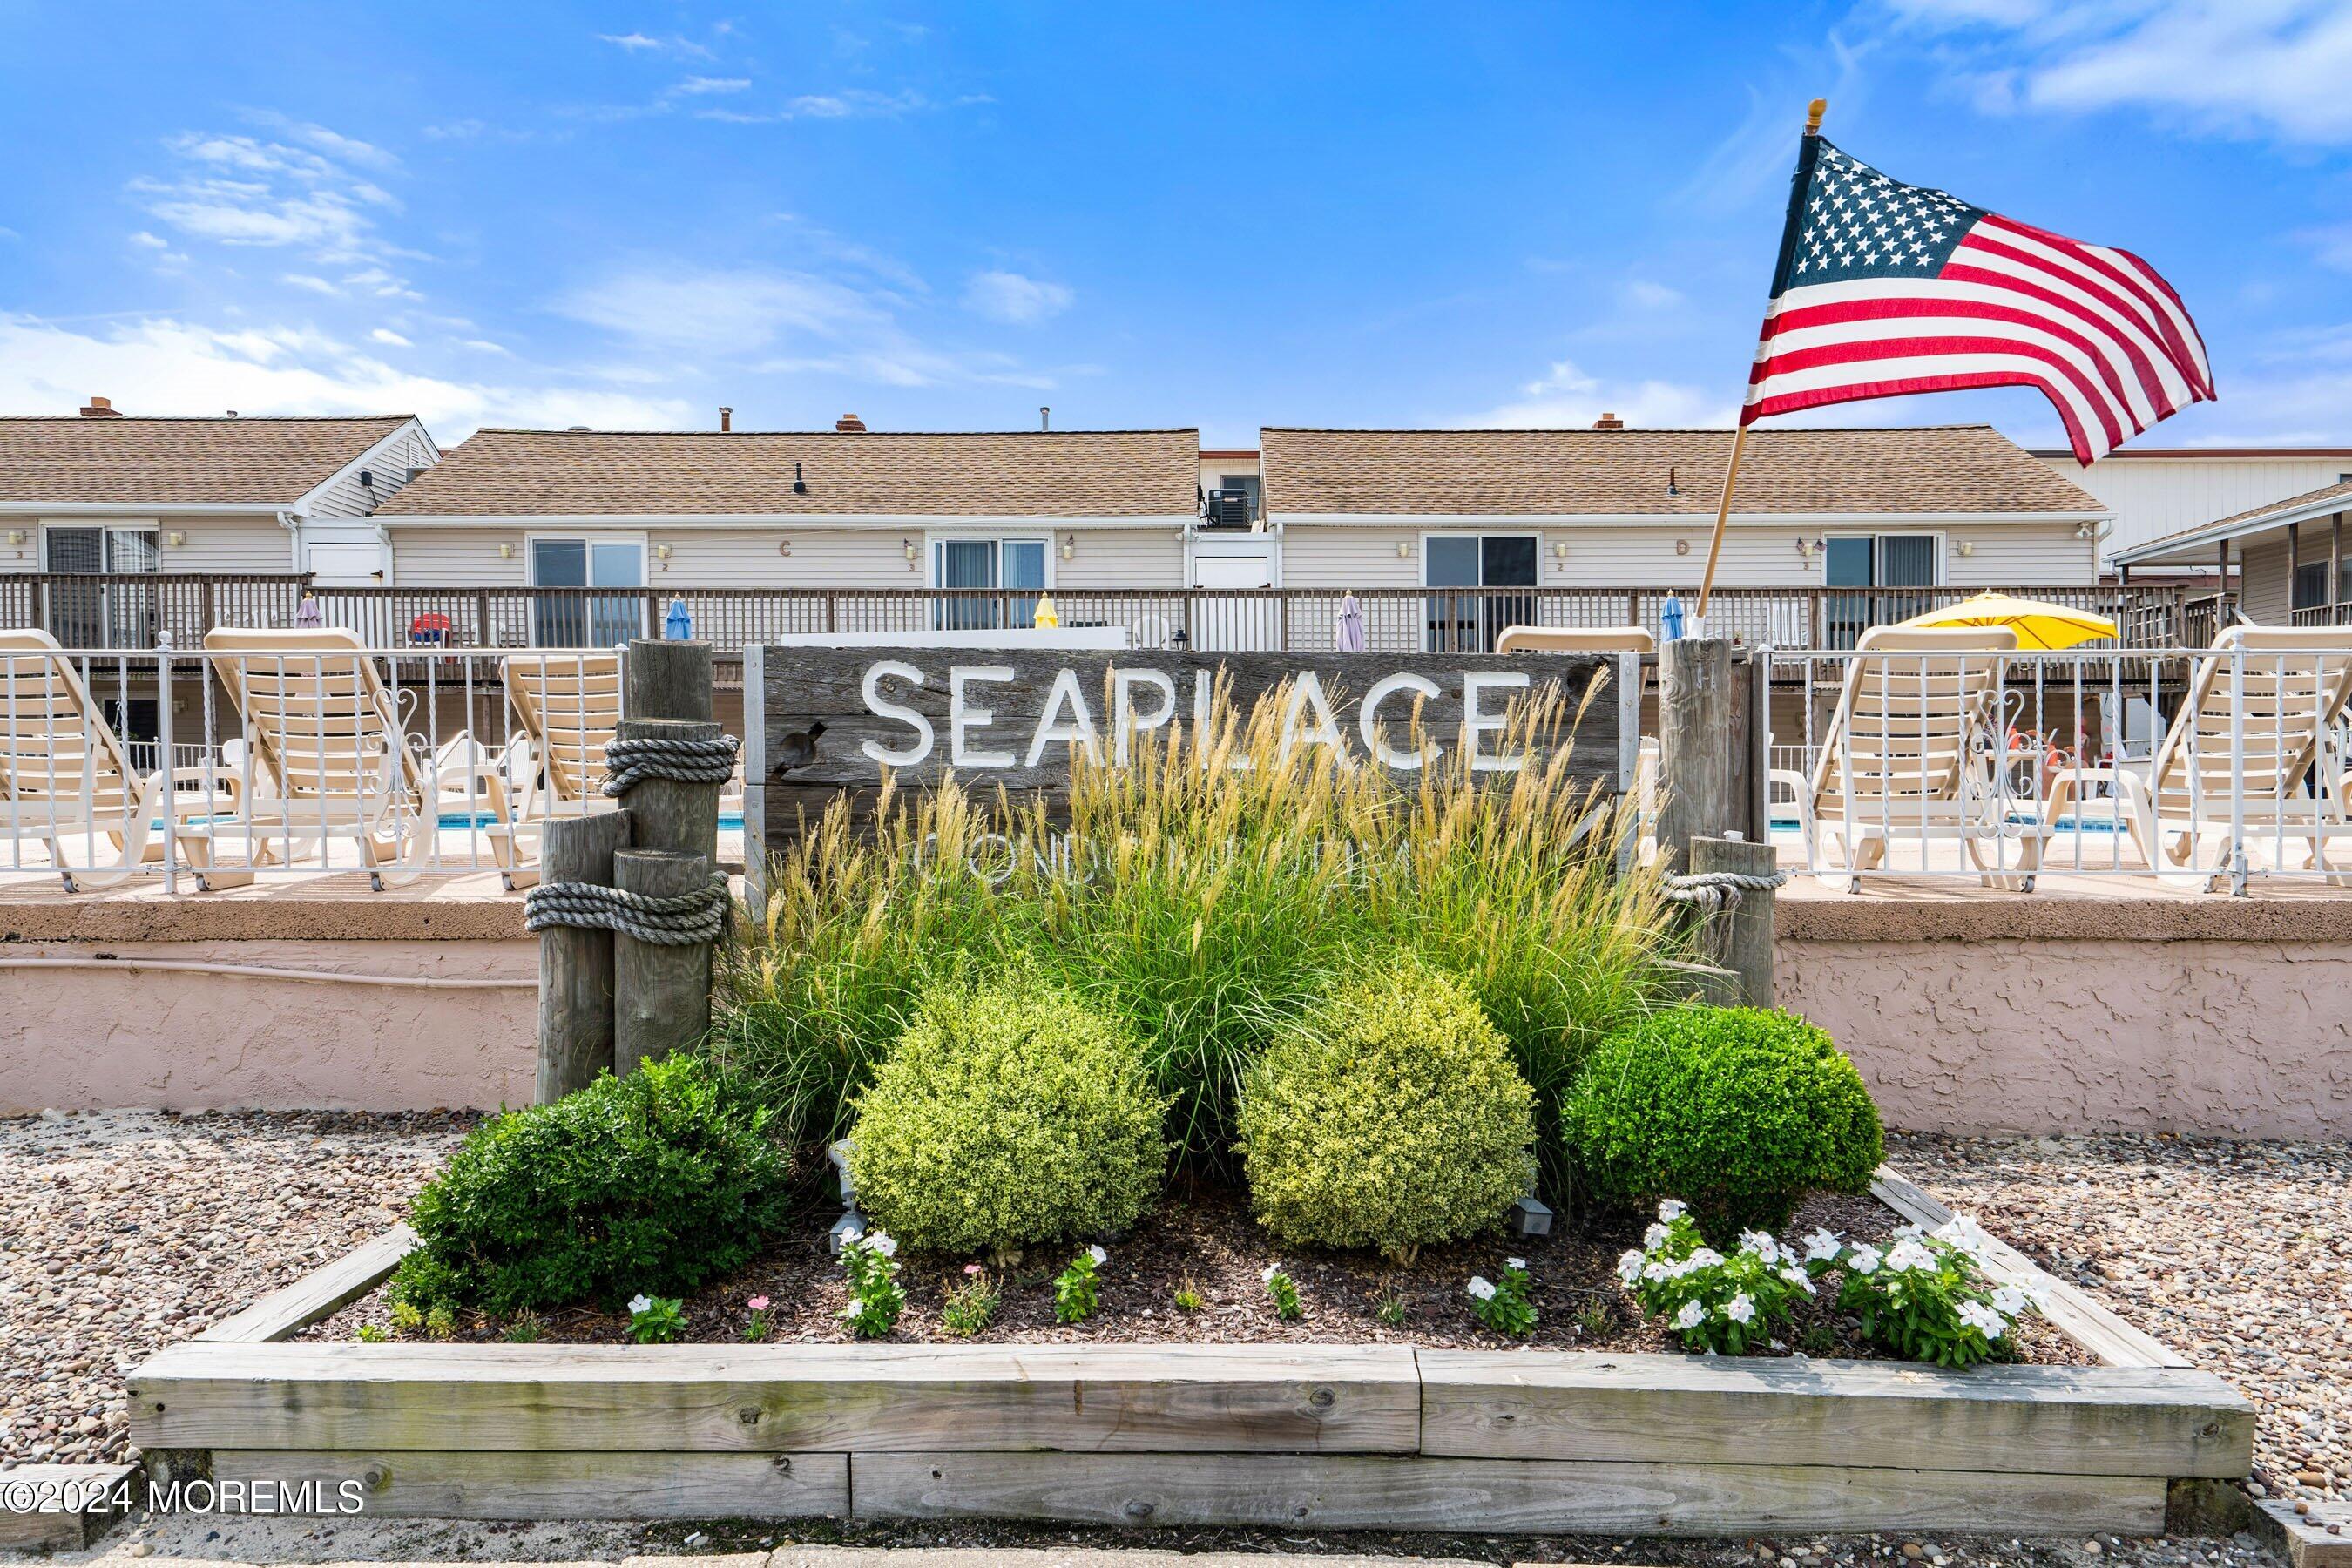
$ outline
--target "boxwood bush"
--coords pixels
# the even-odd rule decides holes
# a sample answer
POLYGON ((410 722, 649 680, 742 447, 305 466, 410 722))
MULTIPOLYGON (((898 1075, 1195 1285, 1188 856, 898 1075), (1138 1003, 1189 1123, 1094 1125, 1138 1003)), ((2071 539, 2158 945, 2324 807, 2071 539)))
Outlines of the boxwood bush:
POLYGON ((1645 1205, 1668 1196, 1683 1200, 1718 1246, 1743 1227, 1779 1228, 1807 1191, 1864 1192, 1884 1155, 1883 1130, 1875 1106, 1853 1065, 1821 1028, 1788 1014, 1753 1009, 1689 1006, 1660 1013, 1612 1033, 1587 1058, 1562 1105, 1561 1131, 1586 1193, 1605 1204, 1645 1205))
POLYGON ((1375 1247, 1391 1258, 1409 1260, 1422 1245, 1468 1236, 1493 1225, 1528 1187, 1533 1172, 1534 1094, 1514 1064, 1509 1046, 1461 981, 1408 956, 1329 994, 1298 1026, 1279 1034, 1244 1077, 1238 1117, 1241 1151, 1255 1215, 1279 1239, 1297 1245, 1375 1247))
POLYGON ((395 1273, 391 1295, 419 1309, 469 1306, 500 1313, 644 1293, 676 1296, 748 1260, 788 1214, 788 1160, 765 1133, 766 1110, 753 1108, 727 1076, 697 1056, 676 1056, 619 1079, 608 1076, 551 1104, 501 1113, 477 1129, 413 1203, 409 1222, 422 1243, 395 1273))
POLYGON ((880 1227, 913 1247, 960 1252, 991 1251, 1123 1230, 1145 1211, 1160 1191, 1169 1148, 1162 1128, 1171 1100, 1154 1089, 1142 1047, 1104 1011, 1024 972, 985 984, 934 989, 859 1096, 851 1167, 859 1205, 880 1227))

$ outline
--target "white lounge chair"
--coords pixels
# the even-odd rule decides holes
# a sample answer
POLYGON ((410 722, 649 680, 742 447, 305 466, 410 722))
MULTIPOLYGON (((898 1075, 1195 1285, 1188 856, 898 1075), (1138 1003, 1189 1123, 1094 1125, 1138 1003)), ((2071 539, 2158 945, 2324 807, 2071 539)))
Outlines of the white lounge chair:
POLYGON ((238 791, 236 777, 216 768, 161 769, 141 773, 90 693, 72 657, 45 630, 0 632, 0 822, 16 837, 43 843, 68 891, 111 885, 163 858, 164 842, 159 835, 168 814, 178 826, 234 804, 238 791), (76 867, 67 843, 74 839, 92 860, 103 837, 116 863, 109 868, 76 867), (182 799, 181 785, 194 793, 182 799))
POLYGON ((509 820, 504 786, 494 769, 479 764, 459 779, 430 777, 406 740, 390 692, 353 633, 332 627, 284 631, 217 628, 205 637, 215 671, 243 720, 245 796, 229 820, 192 827, 184 836, 205 850, 198 885, 210 889, 250 883, 257 867, 301 861, 336 839, 352 840, 373 887, 381 891, 394 869, 414 877, 435 847, 440 809, 458 800, 487 805, 495 824, 509 820), (223 867, 218 850, 228 842, 244 849, 243 865, 223 867))
POLYGON ((622 702, 622 660, 617 652, 516 654, 504 660, 503 681, 521 734, 509 745, 519 764, 512 771, 517 792, 511 823, 491 827, 489 836, 504 884, 510 889, 538 883, 538 844, 546 821, 616 809, 619 803, 601 792, 605 749, 617 733, 622 702))
POLYGON ((1958 841, 1990 885, 2032 889, 2046 829, 2038 819, 2015 823, 1997 763, 1998 712, 2005 655, 2017 649, 2016 633, 2004 627, 1934 630, 1874 627, 1862 634, 1850 665, 1808 789, 1807 846, 1816 875, 1859 891, 1863 874, 1885 864, 1893 840, 1958 841), (1836 839, 1841 856, 1833 863, 1824 856, 1824 837, 1836 839))
POLYGON ((2152 875, 2175 870, 2205 875, 2216 888, 2231 878, 2237 850, 2252 853, 2293 840, 2307 847, 2305 868, 2324 871, 2332 886, 2352 885, 2352 870, 2337 873, 2327 856, 2329 839, 2352 836, 2347 796, 2352 776, 2330 752, 2352 696, 2352 627, 2282 628, 2237 626, 2221 632, 2210 655, 2197 660, 2188 692, 2171 725, 2147 763, 2063 770, 2053 778, 2044 816, 2051 824, 2083 810, 2095 786, 2106 786, 2152 875), (2199 839, 2215 841, 2210 857, 2198 856, 2199 839))

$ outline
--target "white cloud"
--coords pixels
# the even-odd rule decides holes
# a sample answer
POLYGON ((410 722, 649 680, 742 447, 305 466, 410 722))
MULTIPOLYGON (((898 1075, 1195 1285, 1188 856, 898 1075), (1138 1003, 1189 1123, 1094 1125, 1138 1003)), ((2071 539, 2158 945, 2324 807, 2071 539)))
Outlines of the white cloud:
POLYGON ((1035 279, 1011 271, 991 270, 975 274, 970 280, 963 299, 967 308, 989 319, 1011 324, 1026 325, 1044 321, 1069 308, 1075 298, 1073 291, 1063 284, 1035 279))
POLYGON ((1627 304, 1644 310, 1666 310, 1679 306, 1685 302, 1685 295, 1672 287, 1646 279, 1633 278, 1625 280, 1621 287, 1621 295, 1627 304))
POLYGON ((341 297, 343 290, 328 279, 313 275, 289 273, 281 276, 280 281, 287 286, 329 297, 341 297))
POLYGON ((140 414, 215 414, 229 406, 248 414, 310 415, 414 413, 424 417, 440 439, 452 444, 485 422, 552 426, 582 423, 611 427, 683 427, 693 414, 680 399, 553 385, 500 385, 412 374, 315 332, 284 328, 226 332, 173 319, 142 320, 99 338, 32 317, 0 315, 0 356, 11 372, 0 384, 0 413, 52 414, 79 405, 91 386, 110 387, 128 411, 140 414))
POLYGON ((369 337, 373 342, 394 347, 406 348, 415 346, 410 340, 389 329, 377 328, 371 331, 369 337))
POLYGON ((481 339, 469 339, 461 342, 460 346, 469 350, 502 357, 512 357, 511 351, 500 344, 491 341, 481 339))
POLYGON ((1893 0, 1903 20, 1951 35, 1964 47, 1971 35, 1996 35, 1959 73, 1980 106, 2074 112, 2135 108, 2187 120, 2206 132, 2271 136, 2300 143, 2337 144, 2352 142, 2352 96, 2343 89, 2352 72, 2352 10, 2338 0, 2146 0, 2102 5, 2032 5, 2024 0, 1893 0))
POLYGON ((632 33, 625 35, 597 34, 600 40, 614 45, 630 52, 657 50, 663 47, 659 40, 641 33, 632 33))
POLYGON ((805 272, 759 268, 698 269, 676 264, 637 263, 571 292, 554 302, 557 312, 610 331, 635 346, 667 355, 688 353, 709 360, 749 360, 754 373, 825 374, 898 387, 980 383, 1040 387, 1053 384, 1052 378, 999 353, 939 348, 923 342, 900 321, 898 295, 805 272))
POLYGON ((1542 376, 1521 386, 1517 398, 1455 423, 1471 427, 1589 427, 1603 413, 1613 413, 1634 426, 1654 427, 1728 426, 1737 415, 1737 402, 1685 384, 1657 380, 1604 381, 1587 374, 1572 362, 1559 361, 1542 376))
POLYGON ((749 89, 752 84, 749 78, 723 79, 691 75, 677 84, 671 90, 677 94, 694 96, 731 94, 749 89))
POLYGON ((611 44, 629 53, 663 54, 704 59, 713 58, 712 51, 706 47, 677 36, 654 37, 638 30, 623 35, 597 34, 599 40, 611 44))
POLYGON ((151 232, 141 230, 129 236, 131 244, 143 247, 158 250, 169 249, 169 243, 151 232))

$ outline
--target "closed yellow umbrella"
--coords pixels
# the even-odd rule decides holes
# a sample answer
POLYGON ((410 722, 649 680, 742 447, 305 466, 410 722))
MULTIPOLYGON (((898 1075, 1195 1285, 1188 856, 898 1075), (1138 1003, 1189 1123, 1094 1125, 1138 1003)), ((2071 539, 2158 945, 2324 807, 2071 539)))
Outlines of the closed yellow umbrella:
POLYGON ((2116 637, 2118 629, 2112 620, 2090 612, 2053 604, 1987 592, 1901 622, 1904 627, 1936 629, 1979 627, 2008 627, 2015 630, 2021 649, 2064 649, 2094 639, 2116 637))

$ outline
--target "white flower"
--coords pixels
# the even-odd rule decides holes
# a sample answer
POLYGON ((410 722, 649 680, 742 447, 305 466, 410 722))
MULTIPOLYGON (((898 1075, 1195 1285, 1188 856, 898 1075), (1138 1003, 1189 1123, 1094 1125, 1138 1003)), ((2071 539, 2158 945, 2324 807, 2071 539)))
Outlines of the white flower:
POLYGON ((648 1310, 653 1304, 651 1297, 639 1293, 629 1301, 629 1310, 633 1316, 641 1315, 648 1310))
POLYGON ((1100 1245, 1090 1245, 1087 1254, 1098 1268, 1107 1262, 1108 1253, 1100 1245))
POLYGON ((2004 1285, 1996 1289, 1992 1294, 1991 1302, 1993 1309, 2005 1318, 2014 1319, 2021 1315, 2031 1302, 2025 1291, 2013 1286, 2004 1285))
POLYGON ((1972 1258, 1981 1263, 1993 1240, 1974 1219, 1962 1215, 1957 1215, 1931 1233, 1935 1239, 1945 1242, 1968 1254, 1972 1258))
POLYGON ((1262 1281, 1270 1284, 1282 1271, 1280 1264, 1276 1262, 1268 1265, 1262 1272, 1262 1281))
POLYGON ((1846 1256, 1846 1265, 1855 1272, 1864 1275, 1874 1273, 1880 1266, 1882 1256, 1874 1247, 1864 1244, 1853 1247, 1846 1256))
POLYGON ((1747 1293, 1741 1292, 1735 1295, 1725 1308, 1726 1315, 1734 1321, 1744 1324, 1753 1320, 1755 1310, 1753 1301, 1747 1293))
POLYGON ((1897 1240, 1908 1239, 1917 1240, 1926 1235, 1926 1227, 1913 1221, 1898 1226, 1893 1234, 1897 1240))
POLYGON ((1916 1239, 1906 1237, 1897 1241, 1885 1254, 1885 1262, 1888 1269, 1899 1272, 1908 1271, 1929 1272, 1937 1270, 1937 1263, 1935 1255, 1916 1239))
POLYGON ((1654 1282, 1659 1281, 1677 1276, 1675 1267, 1657 1261, 1652 1261, 1645 1264, 1641 1270, 1643 1279, 1654 1282))
POLYGON ((1757 1230, 1746 1230, 1741 1233, 1739 1251, 1758 1257, 1767 1266, 1776 1262, 1780 1255, 1780 1246, 1769 1233, 1757 1230))
POLYGON ((1645 1230, 1643 1237, 1643 1245, 1645 1248, 1654 1250, 1664 1245, 1668 1238, 1669 1232, 1664 1224, 1653 1223, 1645 1230))
POLYGON ((2005 1320, 1998 1311, 1974 1301, 1963 1301, 1958 1308, 1958 1315, 1963 1322, 1979 1330, 1988 1341, 1995 1341, 2000 1338, 2008 1325, 2005 1320))
POLYGON ((1475 1299, 1481 1301, 1490 1300, 1496 1295, 1496 1287, 1484 1277, 1475 1276, 1469 1281, 1467 1287, 1468 1293, 1475 1299))
POLYGON ((1810 1276, 1804 1268, 1791 1264, 1779 1270, 1782 1278, 1793 1287, 1810 1296, 1817 1294, 1815 1288, 1810 1276))
POLYGON ((1686 1260, 1687 1268, 1692 1270, 1720 1266, 1726 1261, 1721 1255, 1711 1248, 1703 1246, 1694 1250, 1686 1260))
POLYGON ((1528 1268, 1527 1260, 1521 1258, 1507 1258, 1505 1261, 1506 1269, 1525 1272, 1528 1268))
POLYGON ((1617 1267, 1618 1276, 1624 1284, 1630 1286, 1642 1277, 1644 1269, 1643 1253, 1635 1249, 1629 1249, 1622 1255, 1617 1267))
POLYGON ((895 1238, 878 1230, 867 1234, 866 1244, 869 1249, 886 1259, 894 1258, 898 1247, 895 1238))
POLYGON ((1673 1321, 1673 1326, 1679 1330, 1689 1330, 1696 1327, 1706 1320, 1706 1310, 1703 1304, 1696 1300, 1685 1302, 1673 1321))
POLYGON ((1658 1219, 1663 1222, 1670 1222, 1683 1215, 1686 1212, 1686 1205, 1680 1201, 1669 1198, 1662 1201, 1658 1210, 1658 1219))
POLYGON ((1833 1259, 1841 1248, 1840 1237, 1823 1226, 1804 1238, 1806 1262, 1812 1262, 1833 1259))

